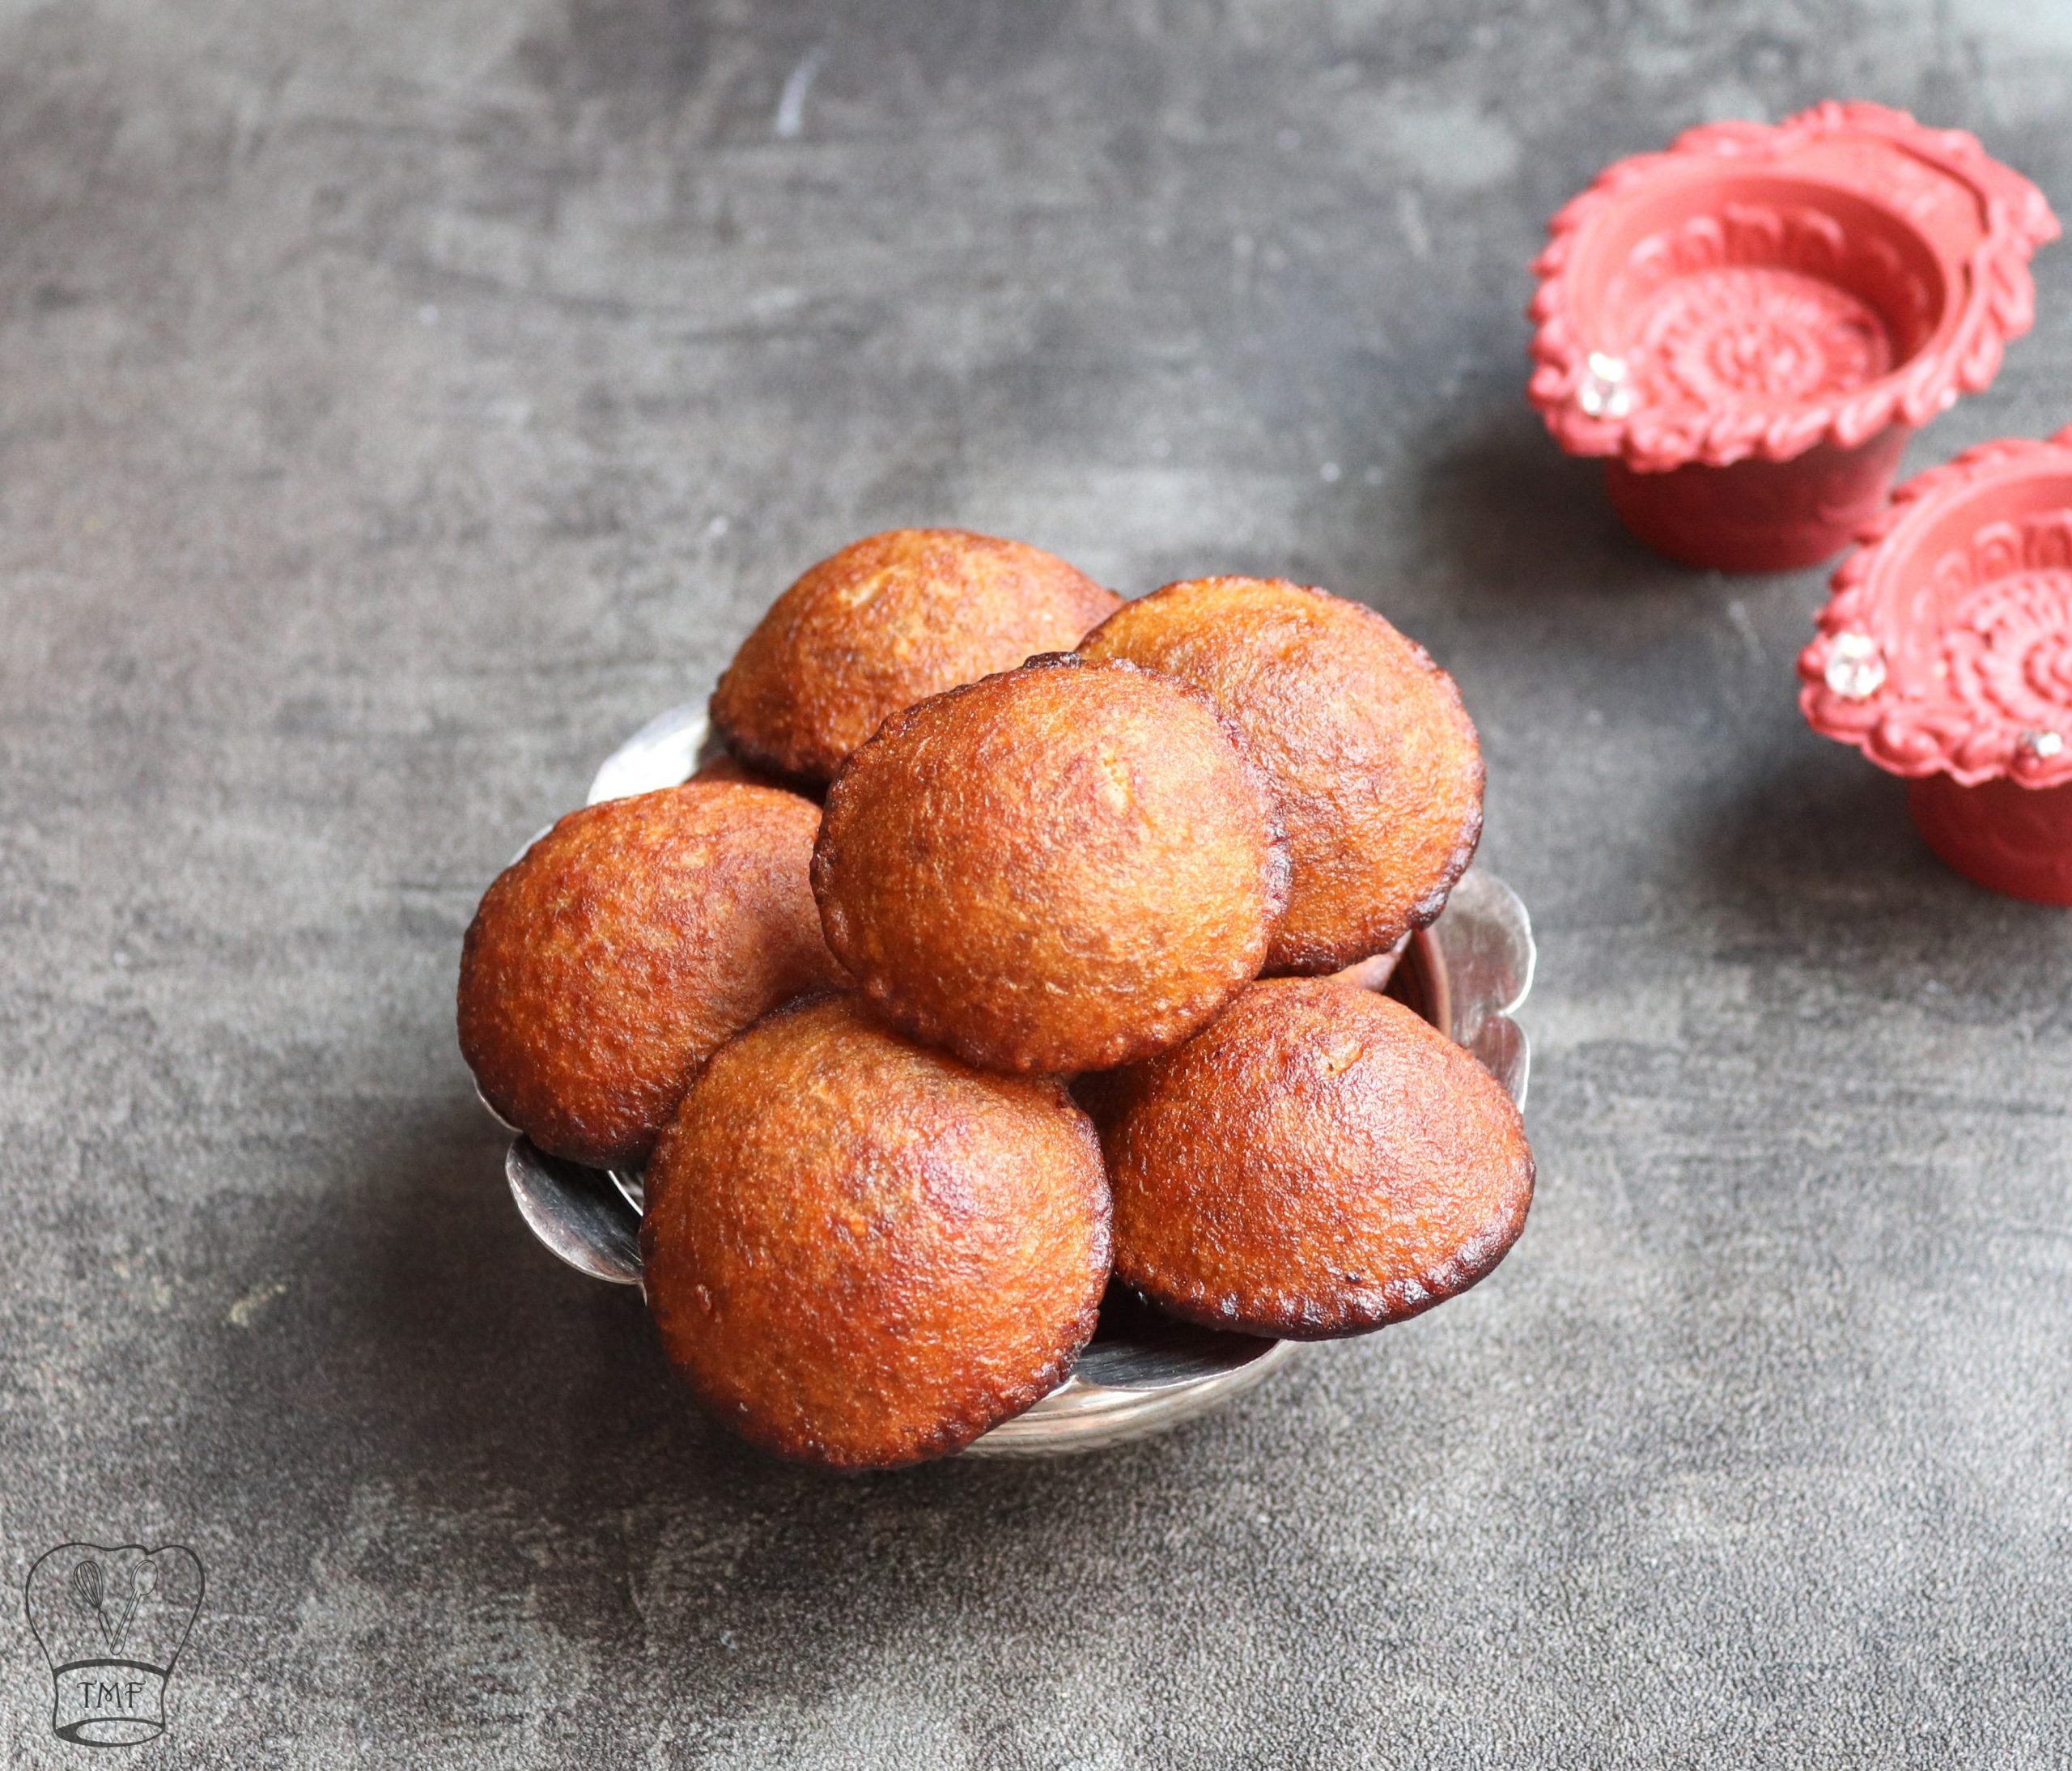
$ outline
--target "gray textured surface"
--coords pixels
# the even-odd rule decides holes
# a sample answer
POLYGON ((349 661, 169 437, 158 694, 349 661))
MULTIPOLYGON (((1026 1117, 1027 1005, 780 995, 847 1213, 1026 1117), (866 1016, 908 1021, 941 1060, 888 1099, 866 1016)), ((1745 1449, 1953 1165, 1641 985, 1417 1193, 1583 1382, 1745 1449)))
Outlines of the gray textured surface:
MULTIPOLYGON (((1414 0, 669 5, 666 0, 5 1, 0 50, 0 1569, 72 1535, 193 1544, 211 1582, 152 1765, 2045 1765, 2072 1754, 2072 917, 1992 899, 1939 871, 1909 833, 1897 786, 1801 728, 1790 676, 1820 575, 1731 582, 1662 567, 1620 537, 1587 469, 1558 460, 1522 406, 1526 261, 1548 213, 1605 160, 1697 121, 1854 93, 1970 126, 2072 208, 2072 9, 2049 0, 1414 0), (460 933, 485 878, 642 718, 707 683, 754 614, 798 568, 857 532, 910 520, 955 520, 1036 539, 1132 592, 1200 568, 1283 569, 1370 598, 1453 666, 1484 730, 1492 776, 1488 856, 1535 907, 1544 945, 1533 1117, 1543 1188, 1525 1241, 1480 1290, 1412 1327, 1315 1354, 1227 1417, 1096 1460, 825 1482, 737 1453, 694 1418, 628 1296, 563 1272, 525 1238, 452 1042, 449 994, 460 933)), ((1913 460, 2072 419, 2072 254, 2040 261, 2043 318, 2000 382, 1921 439, 1913 460)), ((59 1765, 36 1644, 0 1606, 0 1740, 11 1763, 59 1765)))

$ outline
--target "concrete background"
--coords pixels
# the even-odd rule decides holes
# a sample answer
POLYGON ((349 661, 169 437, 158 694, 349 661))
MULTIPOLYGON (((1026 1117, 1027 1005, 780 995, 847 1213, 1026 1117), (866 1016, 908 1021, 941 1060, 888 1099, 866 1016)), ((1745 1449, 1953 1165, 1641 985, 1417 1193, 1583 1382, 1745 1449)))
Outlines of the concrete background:
MULTIPOLYGON (((0 59, 0 1566, 10 1582, 66 1537, 191 1544, 210 1582, 150 1766, 2043 1766, 2072 1757, 2072 917, 1992 898, 1940 870, 1909 831, 1899 786, 1801 727, 1791 675, 1823 576, 1732 580, 1666 567, 1621 537, 1589 467, 1559 458, 1522 403, 1526 270, 1547 214, 1606 161, 1700 120, 1862 95, 1970 127, 2072 210, 2072 11, 2057 0, 868 0, 848 6, 658 0, 3 0, 0 59), (707 1431, 662 1365, 635 1299, 558 1269, 517 1223, 451 1033, 457 942, 481 886, 626 732, 708 682, 759 609, 802 567, 860 532, 949 520, 1034 539, 1131 592, 1208 569, 1284 571, 1373 601, 1458 673, 1492 766, 1488 860, 1532 905, 1543 945, 1532 1116, 1543 1191, 1518 1251, 1472 1295, 1403 1330, 1314 1353, 1255 1399, 1168 1439, 1084 1461, 829 1481, 765 1463, 707 1431)), ((2040 259, 2040 322, 1998 381, 1917 441, 1913 462, 2072 420, 2072 253, 2040 259)), ((11 1765, 63 1766, 36 1644, 0 1605, 0 1748, 11 1765)))

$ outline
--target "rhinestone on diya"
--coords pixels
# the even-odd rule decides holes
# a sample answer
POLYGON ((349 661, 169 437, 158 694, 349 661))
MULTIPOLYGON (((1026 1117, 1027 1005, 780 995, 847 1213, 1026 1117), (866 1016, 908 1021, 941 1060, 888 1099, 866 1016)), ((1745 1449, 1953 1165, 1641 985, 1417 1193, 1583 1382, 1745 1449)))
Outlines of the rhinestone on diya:
POLYGON ((1983 445, 1908 482, 1836 574, 1816 639, 1800 656, 1801 705, 1814 730, 1858 748, 1877 765, 1909 779, 1911 811, 1926 842, 1951 867, 1993 890, 2041 902, 2072 906, 2072 427, 2046 442, 2010 440, 1983 445))
MULTIPOLYGON (((1158 1433, 1231 1401, 1299 1354, 1301 1344, 1212 1330, 1161 1315, 1119 1286, 1110 1286, 1095 1335, 1068 1378, 1025 1412, 996 1425, 965 1449, 965 1457, 1038 1457, 1109 1446, 1158 1433)), ((1529 1040, 1514 1016, 1531 989, 1536 954, 1527 912, 1510 889, 1479 866, 1459 880, 1437 920, 1409 937, 1398 952, 1367 959, 1339 975, 1359 987, 1389 992, 1475 1055, 1523 1107, 1530 1067, 1529 1040)), ((639 1174, 594 1170, 547 1156, 520 1135, 508 1145, 504 1167, 515 1204, 533 1235, 562 1260, 595 1279, 638 1286, 642 1276, 639 1231, 645 1192, 639 1174)), ((636 733, 600 768, 587 797, 590 804, 680 784, 713 752, 703 700, 664 712, 636 733)))
POLYGON ((1997 373, 2005 342, 2028 329, 2034 314, 2029 258, 2059 227, 2042 193, 1959 131, 1931 130, 1883 106, 1828 103, 1776 126, 1727 122, 1688 131, 1667 151, 1617 162, 1556 215, 1538 261, 1531 397, 1563 449, 1606 458, 1610 496, 1630 530, 1653 548, 1688 563, 1734 571, 1780 571, 1829 557, 1882 508, 1908 435, 1997 373))
POLYGON ((1828 655, 1824 679, 1828 687, 1837 695, 1849 700, 1862 701, 1875 694, 1885 682, 1886 670, 1881 648, 1870 636, 1861 633, 1845 632, 1836 635, 1828 655))

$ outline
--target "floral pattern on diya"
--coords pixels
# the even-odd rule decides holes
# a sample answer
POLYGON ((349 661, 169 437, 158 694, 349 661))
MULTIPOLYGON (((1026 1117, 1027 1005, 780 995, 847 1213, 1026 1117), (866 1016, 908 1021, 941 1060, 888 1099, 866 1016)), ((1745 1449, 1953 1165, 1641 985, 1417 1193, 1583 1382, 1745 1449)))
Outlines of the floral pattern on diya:
POLYGON ((1892 359, 1891 342, 1877 314, 1845 291, 1796 272, 1766 266, 1725 266, 1670 284, 1637 318, 1645 377, 1662 399, 1719 407, 1848 393, 1883 375, 1892 359))

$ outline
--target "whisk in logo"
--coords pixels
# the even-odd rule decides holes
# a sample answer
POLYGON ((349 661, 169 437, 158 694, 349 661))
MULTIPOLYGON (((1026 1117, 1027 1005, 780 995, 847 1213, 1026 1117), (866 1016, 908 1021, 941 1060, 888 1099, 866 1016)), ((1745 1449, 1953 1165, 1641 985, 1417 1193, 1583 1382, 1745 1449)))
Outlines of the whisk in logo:
POLYGON ((130 1746, 154 1739, 163 1731, 165 1686, 201 1603, 204 1584, 202 1565, 192 1549, 172 1544, 151 1552, 134 1544, 112 1547, 70 1542, 45 1553, 31 1567, 24 1589, 28 1619, 49 1660, 53 1686, 53 1727, 61 1739, 89 1746, 130 1746))

